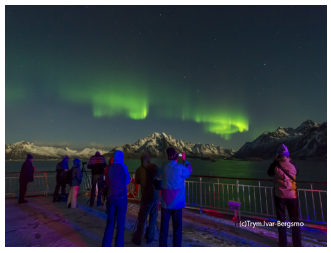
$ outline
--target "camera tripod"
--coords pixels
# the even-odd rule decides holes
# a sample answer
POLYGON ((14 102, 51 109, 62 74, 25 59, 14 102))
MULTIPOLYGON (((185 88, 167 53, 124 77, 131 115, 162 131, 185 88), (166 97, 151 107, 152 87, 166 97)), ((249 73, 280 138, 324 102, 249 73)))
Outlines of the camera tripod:
POLYGON ((88 163, 84 162, 82 164, 82 169, 83 175, 85 172, 86 177, 88 177, 87 174, 87 172, 84 166, 85 165, 88 163))

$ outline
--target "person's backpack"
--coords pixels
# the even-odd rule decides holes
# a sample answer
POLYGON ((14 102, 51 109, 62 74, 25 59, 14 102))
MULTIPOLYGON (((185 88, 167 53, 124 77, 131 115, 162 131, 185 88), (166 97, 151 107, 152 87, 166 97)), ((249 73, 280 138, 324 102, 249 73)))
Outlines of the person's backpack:
MULTIPOLYGON (((282 167, 280 163, 278 163, 279 168, 281 169, 286 176, 295 182, 296 182, 296 181, 293 176, 292 176, 282 167)), ((297 185, 296 188, 297 190, 297 185)))
MULTIPOLYGON (((153 176, 154 181, 153 185, 154 185, 155 190, 161 190, 161 179, 160 181, 157 177, 157 174, 154 178, 153 176)), ((151 175, 151 173, 145 168, 143 169, 145 169, 147 173, 151 175)))
POLYGON ((66 184, 71 184, 72 180, 72 178, 73 168, 72 168, 67 172, 66 172, 64 180, 66 184))

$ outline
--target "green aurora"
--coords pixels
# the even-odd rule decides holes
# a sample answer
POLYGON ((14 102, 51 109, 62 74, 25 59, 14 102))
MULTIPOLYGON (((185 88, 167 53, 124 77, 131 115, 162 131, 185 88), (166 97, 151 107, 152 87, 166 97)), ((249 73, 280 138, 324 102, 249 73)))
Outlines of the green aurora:
MULTIPOLYGON (((172 120, 176 119, 201 123, 205 132, 215 133, 226 140, 230 140, 233 133, 249 131, 249 123, 247 113, 242 110, 243 105, 239 106, 238 101, 226 101, 222 96, 222 103, 204 96, 198 97, 192 93, 189 87, 183 88, 180 82, 175 83, 168 80, 172 85, 170 90, 168 85, 155 83, 138 70, 131 71, 129 77, 119 65, 108 68, 101 65, 96 65, 93 72, 81 64, 76 65, 68 59, 66 64, 61 65, 58 60, 51 62, 44 64, 30 61, 26 59, 21 61, 20 71, 24 72, 26 76, 30 76, 34 68, 38 69, 38 79, 47 86, 39 88, 52 95, 56 92, 63 101, 79 105, 86 105, 91 106, 94 118, 122 116, 135 120, 144 120, 151 112, 155 117, 172 120), (176 91, 182 88, 183 92, 176 91), (83 79, 81 73, 85 74, 83 79)), ((25 99, 26 87, 29 80, 11 73, 6 78, 6 103, 12 104, 25 99)), ((15 60, 9 59, 7 65, 14 65, 15 60)))
POLYGON ((236 108, 223 105, 211 105, 205 97, 198 100, 193 101, 188 91, 184 94, 177 93, 173 93, 164 88, 151 89, 152 85, 147 82, 139 81, 134 81, 127 79, 118 77, 114 78, 103 78, 99 81, 91 83, 87 81, 83 81, 78 85, 69 85, 59 86, 59 93, 62 98, 68 101, 77 104, 91 105, 94 117, 103 117, 124 116, 134 120, 144 120, 148 115, 152 108, 157 117, 169 119, 180 119, 187 121, 192 121, 203 124, 205 132, 209 132, 217 134, 226 140, 231 139, 231 134, 239 132, 249 131, 248 119, 245 114, 236 108))

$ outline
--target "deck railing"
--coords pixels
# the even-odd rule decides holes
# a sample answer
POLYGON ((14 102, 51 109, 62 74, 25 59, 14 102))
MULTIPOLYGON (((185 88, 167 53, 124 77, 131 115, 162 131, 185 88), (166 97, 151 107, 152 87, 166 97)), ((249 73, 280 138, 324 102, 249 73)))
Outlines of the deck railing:
MULTIPOLYGON (((49 194, 53 194, 56 184, 56 172, 52 171, 43 171, 39 172, 34 172, 34 181, 28 185, 26 196, 43 195, 47 196, 49 194)), ((19 178, 20 172, 6 172, 5 183, 5 193, 6 197, 17 197, 19 193, 19 178)), ((79 193, 85 193, 90 191, 91 187, 91 175, 84 176, 82 183, 79 188, 79 193)), ((68 188, 66 192, 70 191, 68 188)), ((70 186, 66 186, 67 188, 70 186)))
MULTIPOLYGON (((230 211, 227 204, 229 200, 241 202, 240 212, 248 216, 259 216, 263 217, 276 218, 276 211, 274 203, 274 191, 273 180, 263 179, 240 178, 224 177, 198 176, 192 176, 185 181, 186 193, 186 205, 203 208, 219 210, 230 211)), ((300 221, 305 221, 317 223, 327 224, 326 208, 327 198, 327 192, 326 187, 327 183, 321 182, 297 181, 298 188, 299 214, 300 221), (313 189, 313 185, 318 188, 326 188, 324 189, 313 189)), ((287 220, 289 220, 287 211, 286 213, 287 220)))
MULTIPOLYGON (((274 202, 274 192, 273 181, 268 179, 237 178, 229 177, 201 176, 191 176, 185 181, 186 199, 186 205, 189 206, 199 207, 201 211, 204 209, 213 209, 223 211, 230 211, 227 204, 229 200, 237 201, 241 203, 240 211, 247 216, 257 216, 269 218, 276 218, 276 212, 274 202)), ((299 212, 300 221, 307 221, 317 223, 327 224, 327 192, 326 187, 327 183, 321 182, 297 181, 298 188, 299 212)), ((28 184, 27 196, 32 195, 46 195, 54 192, 56 181, 56 172, 44 171, 42 172, 35 172, 34 177, 34 182, 28 184)), ((15 172, 11 173, 6 173, 6 197, 17 197, 19 190, 19 173, 15 172)), ((91 187, 91 175, 84 175, 82 184, 79 189, 79 193, 86 193, 90 191, 91 187)), ((135 192, 135 184, 129 183, 128 192, 135 192)), ((138 194, 134 198, 139 200, 141 197, 141 190, 139 186, 138 194)), ((136 174, 130 173, 133 179, 136 174)))

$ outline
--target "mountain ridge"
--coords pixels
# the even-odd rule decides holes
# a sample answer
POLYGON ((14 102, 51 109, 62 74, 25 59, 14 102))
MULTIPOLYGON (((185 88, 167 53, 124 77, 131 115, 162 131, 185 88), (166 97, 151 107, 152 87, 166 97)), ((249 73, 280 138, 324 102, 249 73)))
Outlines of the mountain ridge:
POLYGON ((286 128, 281 127, 277 128, 275 132, 264 131, 261 135, 251 142, 247 142, 235 153, 233 157, 239 159, 246 159, 250 157, 256 157, 264 159, 270 159, 275 157, 277 148, 281 143, 287 145, 291 157, 302 159, 310 158, 315 159, 327 159, 327 124, 326 122, 319 124, 311 120, 306 120, 298 127, 294 129, 290 127, 286 128))
POLYGON ((73 150, 67 147, 63 149, 54 147, 38 146, 23 140, 19 142, 12 144, 5 144, 5 160, 17 160, 26 159, 26 154, 30 154, 36 159, 43 160, 58 159, 62 159, 62 157, 66 155, 70 157, 81 158, 81 159, 88 158, 93 155, 98 151, 102 154, 108 153, 108 151, 91 148, 86 148, 81 151, 73 150))
POLYGON ((212 144, 192 144, 191 142, 187 142, 183 140, 176 140, 170 135, 165 134, 164 132, 160 133, 154 132, 153 134, 148 136, 143 139, 139 139, 133 144, 127 144, 120 146, 118 146, 111 150, 109 154, 105 156, 111 155, 117 150, 123 151, 125 158, 138 158, 144 153, 148 153, 151 157, 156 158, 167 157, 166 151, 168 147, 174 147, 177 152, 184 152, 188 158, 203 158, 201 159, 210 158, 232 157, 235 152, 233 149, 225 149, 221 146, 216 147, 212 144))
POLYGON ((288 147, 291 157, 302 159, 327 159, 327 122, 319 124, 311 120, 306 120, 296 128, 286 127, 279 127, 273 132, 266 130, 252 142, 246 142, 237 152, 232 149, 225 149, 221 146, 216 147, 212 144, 195 144, 181 140, 177 140, 163 132, 161 134, 156 132, 142 139, 138 139, 134 144, 126 144, 118 146, 109 151, 92 148, 86 148, 81 151, 72 150, 67 147, 63 149, 52 147, 37 146, 32 143, 24 141, 5 145, 5 159, 10 160, 25 159, 28 152, 36 159, 42 159, 46 160, 53 159, 59 159, 66 155, 82 159, 87 159, 93 155, 98 151, 108 159, 111 157, 116 150, 123 150, 125 158, 134 159, 139 159, 142 153, 147 153, 153 158, 163 158, 167 157, 166 150, 169 147, 174 147, 177 152, 185 152, 188 158, 212 159, 223 158, 250 159, 248 158, 271 159, 275 157, 278 145, 282 143, 288 147))

